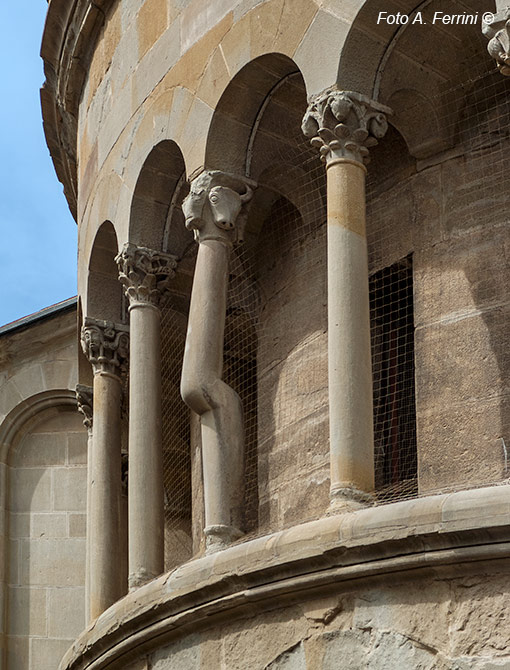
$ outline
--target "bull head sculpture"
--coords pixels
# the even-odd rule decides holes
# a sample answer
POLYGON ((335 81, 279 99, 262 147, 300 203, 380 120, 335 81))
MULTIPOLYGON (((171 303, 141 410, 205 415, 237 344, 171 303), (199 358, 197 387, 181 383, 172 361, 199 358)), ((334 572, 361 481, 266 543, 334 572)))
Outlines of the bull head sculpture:
POLYGON ((243 208, 253 197, 253 189, 242 179, 217 171, 208 171, 203 173, 192 182, 190 193, 184 201, 182 207, 185 218, 185 224, 188 229, 194 231, 195 239, 200 242, 209 239, 217 239, 231 243, 235 241, 240 242, 243 238, 246 212, 242 212, 243 208))

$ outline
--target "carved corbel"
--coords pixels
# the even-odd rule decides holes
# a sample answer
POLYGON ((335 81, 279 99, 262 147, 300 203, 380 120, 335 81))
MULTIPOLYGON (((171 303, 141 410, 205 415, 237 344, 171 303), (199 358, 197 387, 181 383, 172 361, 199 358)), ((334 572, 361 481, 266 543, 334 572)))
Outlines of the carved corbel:
POLYGON ((302 122, 302 130, 305 136, 310 138, 312 146, 319 148, 322 160, 327 163, 336 159, 347 159, 366 165, 369 161, 369 149, 377 144, 387 131, 387 115, 392 113, 390 108, 375 102, 362 94, 331 88, 311 100, 302 122))
POLYGON ((120 377, 125 370, 129 352, 129 330, 127 326, 106 321, 89 318, 85 319, 81 334, 81 341, 82 349, 92 366, 94 374, 104 372, 114 374, 120 377))
POLYGON ((487 16, 491 16, 493 20, 489 23, 484 20, 482 24, 482 32, 489 41, 487 48, 490 55, 496 62, 501 73, 506 76, 510 76, 510 6, 503 10, 492 15, 488 14, 487 16))
POLYGON ((128 243, 126 243, 115 259, 119 269, 119 279, 124 287, 125 292, 130 302, 147 303, 161 307, 168 295, 169 282, 175 277, 175 270, 177 266, 177 258, 173 255, 128 243))
POLYGON ((243 241, 247 215, 248 211, 246 206, 252 198, 256 183, 250 180, 219 171, 205 171, 194 180, 191 184, 190 192, 183 202, 182 207, 185 218, 185 225, 188 230, 192 230, 196 241, 201 242, 208 240, 218 240, 230 246, 243 241))
POLYGON ((88 386, 79 384, 75 387, 78 411, 80 411, 83 415, 83 423, 90 434, 93 422, 93 388, 88 386))

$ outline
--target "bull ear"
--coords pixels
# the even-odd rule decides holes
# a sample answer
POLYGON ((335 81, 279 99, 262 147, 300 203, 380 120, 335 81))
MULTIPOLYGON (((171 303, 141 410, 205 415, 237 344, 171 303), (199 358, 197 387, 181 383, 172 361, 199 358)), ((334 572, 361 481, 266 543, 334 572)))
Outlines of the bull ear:
POLYGON ((253 195, 253 191, 247 184, 246 186, 246 190, 245 194, 240 195, 240 199, 243 204, 251 200, 251 199, 253 195))

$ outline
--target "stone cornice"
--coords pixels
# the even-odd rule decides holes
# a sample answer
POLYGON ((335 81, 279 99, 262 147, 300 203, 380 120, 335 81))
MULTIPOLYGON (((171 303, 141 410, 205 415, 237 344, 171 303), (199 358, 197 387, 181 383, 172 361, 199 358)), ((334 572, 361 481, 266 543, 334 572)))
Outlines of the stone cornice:
POLYGON ((284 606, 290 599, 316 597, 346 588, 371 578, 394 580, 399 573, 430 574, 431 569, 458 576, 460 570, 475 562, 507 559, 510 555, 510 486, 499 486, 411 500, 324 518, 233 546, 220 552, 194 560, 134 591, 107 610, 81 635, 62 660, 59 670, 113 670, 125 667, 125 661, 158 648, 171 638, 217 624, 245 607, 252 615, 254 610, 284 606))
POLYGON ((322 160, 327 163, 336 159, 346 159, 363 164, 369 162, 369 148, 375 146, 387 131, 387 115, 391 114, 391 109, 374 101, 359 93, 332 88, 312 99, 303 118, 302 131, 311 140, 311 144, 319 148, 322 160))
POLYGON ((90 318, 86 318, 81 333, 81 348, 91 364, 94 373, 104 372, 121 376, 125 368, 129 352, 129 330, 127 326, 90 318))
POLYGON ((77 409, 84 415, 83 423, 90 433, 92 429, 93 419, 93 391, 92 387, 79 384, 76 387, 76 391, 77 409))
POLYGON ((147 303, 157 306, 162 306, 167 297, 170 282, 175 276, 175 269, 177 265, 177 257, 168 254, 132 244, 126 243, 121 251, 115 259, 119 269, 119 279, 131 304, 136 303, 147 303))
POLYGON ((106 13, 114 3, 114 0, 50 0, 41 47, 41 56, 44 62, 45 81, 41 93, 41 102, 44 130, 48 147, 59 179, 62 183, 71 212, 76 220, 77 214, 77 158, 76 151, 78 108, 87 71, 97 38, 103 25, 106 13))

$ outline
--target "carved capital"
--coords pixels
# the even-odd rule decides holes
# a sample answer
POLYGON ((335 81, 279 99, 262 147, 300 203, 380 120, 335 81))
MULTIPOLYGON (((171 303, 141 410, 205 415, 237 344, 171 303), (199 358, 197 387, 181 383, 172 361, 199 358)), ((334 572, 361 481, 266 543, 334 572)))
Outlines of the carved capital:
POLYGON ((173 255, 138 246, 127 242, 115 259, 119 269, 119 279, 123 286, 130 303, 138 302, 147 303, 157 306, 162 306, 168 294, 167 290, 171 280, 175 275, 175 269, 177 265, 177 258, 173 255))
POLYGON ((503 75, 510 76, 510 6, 492 15, 493 21, 489 23, 483 20, 482 27, 483 33, 489 41, 487 48, 490 55, 495 60, 500 71, 503 75))
POLYGON ((209 239, 218 240, 230 245, 243 241, 247 212, 247 206, 253 195, 253 188, 257 187, 253 181, 220 171, 204 171, 191 184, 190 192, 183 202, 182 207, 185 218, 185 224, 188 230, 193 230, 195 238, 199 243, 209 239))
POLYGON ((129 349, 129 330, 126 326, 110 322, 87 318, 82 328, 81 337, 82 350, 91 363, 94 373, 103 372, 108 372, 119 376, 124 372, 128 357, 129 349))
POLYGON ((311 101, 303 118, 302 129, 305 136, 311 139, 311 145, 320 148, 321 160, 327 163, 338 158, 352 160, 362 164, 369 163, 369 148, 375 146, 387 131, 387 121, 386 116, 392 113, 388 107, 381 105, 358 93, 329 89, 311 101))
POLYGON ((83 423, 89 432, 92 430, 93 418, 93 388, 88 386, 79 384, 75 387, 78 410, 84 415, 83 423))

